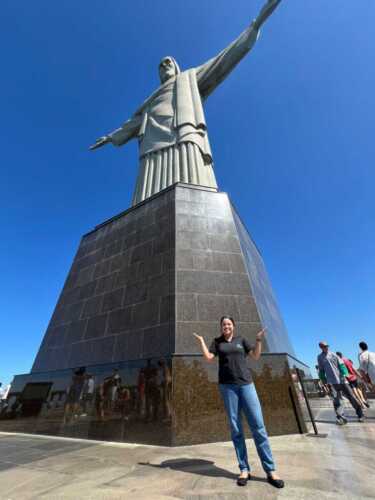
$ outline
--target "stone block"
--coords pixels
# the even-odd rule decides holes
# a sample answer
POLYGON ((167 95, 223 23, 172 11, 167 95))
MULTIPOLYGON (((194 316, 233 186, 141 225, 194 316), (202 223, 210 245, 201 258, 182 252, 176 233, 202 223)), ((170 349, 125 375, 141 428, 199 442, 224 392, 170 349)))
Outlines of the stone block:
POLYGON ((176 271, 177 278, 176 293, 216 293, 216 273, 205 271, 176 271))
POLYGON ((169 355, 171 351, 172 345, 173 336, 172 325, 167 324, 145 329, 143 333, 143 358, 164 357, 169 355))
POLYGON ((161 298, 157 297, 135 305, 133 306, 132 327, 136 329, 145 328, 151 327, 159 324, 160 318, 160 299, 161 298))
POLYGON ((131 330, 132 326, 132 307, 125 307, 125 308, 113 311, 109 313, 108 322, 108 334, 115 334, 131 330))
POLYGON ((216 290, 218 294, 225 294, 242 295, 249 296, 251 293, 249 279, 247 274, 240 274, 216 272, 215 277, 216 290))
POLYGON ((138 282, 134 284, 127 286, 125 293, 124 305, 129 305, 134 304, 145 301, 148 295, 148 283, 145 281, 141 282, 138 282))
POLYGON ((117 254, 121 253, 122 249, 122 239, 118 239, 111 243, 105 248, 105 252, 104 256, 105 258, 109 258, 117 254))
POLYGON ((197 294, 198 321, 207 321, 218 322, 221 317, 225 315, 235 318, 239 318, 240 316, 238 304, 236 296, 232 295, 201 294, 197 294))
POLYGON ((197 298, 195 294, 178 294, 176 302, 177 306, 177 321, 197 321, 198 317, 197 310, 197 298))
POLYGON ((194 332, 204 337, 207 345, 209 346, 214 338, 220 336, 220 330, 219 321, 217 320, 211 322, 202 322, 198 321, 194 322, 179 322, 176 324, 175 345, 175 354, 200 354, 201 352, 200 347, 196 339, 193 335, 194 332))
POLYGON ((96 296, 84 302, 83 310, 81 316, 82 319, 86 318, 91 317, 100 313, 102 308, 103 296, 96 296))
POLYGON ((69 326, 65 339, 65 344, 68 345, 78 342, 82 340, 83 340, 87 326, 88 320, 82 320, 78 321, 75 321, 69 324, 69 326))
POLYGON ((107 317, 109 316, 106 314, 102 314, 93 317, 88 320, 88 322, 85 334, 85 340, 99 337, 103 337, 106 333, 107 317))
POLYGON ((110 291, 114 288, 116 283, 118 280, 118 273, 113 273, 111 274, 100 278, 94 282, 96 285, 95 293, 98 294, 102 294, 110 291))
POLYGON ((124 294, 125 289, 122 288, 106 293, 103 297, 102 312, 105 312, 120 308, 122 307, 122 305, 124 294))

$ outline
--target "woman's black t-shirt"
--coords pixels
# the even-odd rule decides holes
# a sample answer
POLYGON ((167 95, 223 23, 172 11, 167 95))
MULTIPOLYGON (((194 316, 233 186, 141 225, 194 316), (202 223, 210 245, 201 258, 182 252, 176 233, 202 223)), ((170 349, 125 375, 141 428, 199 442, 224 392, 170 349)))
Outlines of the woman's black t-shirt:
POLYGON ((232 384, 243 385, 252 383, 252 377, 249 365, 248 364, 247 355, 253 348, 245 338, 238 336, 233 336, 230 342, 226 341, 223 335, 214 339, 209 349, 212 354, 219 357, 219 384, 232 384))

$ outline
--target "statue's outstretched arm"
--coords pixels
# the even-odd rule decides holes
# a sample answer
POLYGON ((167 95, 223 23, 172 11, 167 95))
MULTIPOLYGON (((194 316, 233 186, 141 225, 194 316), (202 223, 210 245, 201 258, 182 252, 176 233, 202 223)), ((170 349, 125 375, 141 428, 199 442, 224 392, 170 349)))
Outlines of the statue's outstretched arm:
POLYGON ((268 2, 264 5, 256 19, 254 21, 254 25, 255 25, 257 29, 259 29, 263 23, 264 23, 277 7, 281 1, 282 0, 268 0, 268 2))
POLYGON ((206 98, 229 74, 242 59, 252 48, 257 40, 259 35, 259 30, 262 25, 274 11, 282 0, 268 0, 261 10, 258 16, 243 33, 227 47, 216 56, 204 64, 196 68, 197 81, 202 98, 206 98))
POLYGON ((123 145, 135 137, 136 137, 141 126, 142 116, 136 113, 134 116, 124 123, 121 127, 116 130, 105 136, 100 137, 94 144, 89 147, 90 150, 94 150, 99 148, 107 144, 111 143, 117 146, 123 145))

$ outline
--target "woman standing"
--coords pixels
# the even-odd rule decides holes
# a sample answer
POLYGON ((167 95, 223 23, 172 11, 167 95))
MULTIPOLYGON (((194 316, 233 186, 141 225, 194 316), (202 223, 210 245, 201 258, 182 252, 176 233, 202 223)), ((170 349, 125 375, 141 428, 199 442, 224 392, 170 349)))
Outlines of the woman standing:
POLYGON ((240 486, 245 486, 248 480, 251 479, 245 440, 241 422, 241 412, 244 412, 253 436, 257 451, 269 483, 278 488, 284 487, 284 482, 277 476, 266 430, 263 421, 262 411, 252 379, 250 369, 246 358, 249 354, 254 360, 259 360, 261 353, 261 345, 264 334, 264 329, 257 334, 255 347, 251 346, 245 338, 234 335, 235 321, 230 317, 225 316, 220 319, 221 337, 215 338, 208 350, 203 336, 193 333, 200 343, 203 355, 208 362, 212 362, 216 355, 219 359, 219 387, 224 403, 231 429, 231 435, 239 464, 240 474, 236 482, 240 486))

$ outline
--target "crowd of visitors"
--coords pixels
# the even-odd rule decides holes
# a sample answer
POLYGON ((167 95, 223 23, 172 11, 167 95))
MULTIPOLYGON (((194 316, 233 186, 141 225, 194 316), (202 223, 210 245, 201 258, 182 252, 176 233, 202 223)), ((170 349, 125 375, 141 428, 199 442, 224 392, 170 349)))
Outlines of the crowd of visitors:
POLYGON ((321 351, 317 359, 318 363, 316 367, 318 371, 321 387, 332 399, 338 425, 345 425, 348 421, 345 415, 343 395, 348 400, 356 412, 359 422, 364 422, 365 415, 364 412, 369 407, 369 403, 366 397, 367 390, 374 390, 375 382, 375 353, 369 352, 366 342, 359 342, 360 353, 358 357, 359 365, 358 371, 354 366, 353 361, 347 358, 339 351, 335 353, 330 350, 327 342, 322 341, 318 343, 321 351))

